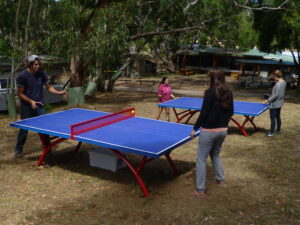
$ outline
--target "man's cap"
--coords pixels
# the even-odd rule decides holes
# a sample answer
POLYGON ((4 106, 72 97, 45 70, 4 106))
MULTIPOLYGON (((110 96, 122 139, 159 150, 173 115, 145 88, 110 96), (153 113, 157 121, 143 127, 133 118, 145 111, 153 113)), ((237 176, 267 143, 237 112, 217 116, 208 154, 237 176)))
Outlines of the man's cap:
POLYGON ((37 55, 31 55, 29 56, 28 57, 28 63, 34 62, 37 58, 39 61, 39 56, 37 55))

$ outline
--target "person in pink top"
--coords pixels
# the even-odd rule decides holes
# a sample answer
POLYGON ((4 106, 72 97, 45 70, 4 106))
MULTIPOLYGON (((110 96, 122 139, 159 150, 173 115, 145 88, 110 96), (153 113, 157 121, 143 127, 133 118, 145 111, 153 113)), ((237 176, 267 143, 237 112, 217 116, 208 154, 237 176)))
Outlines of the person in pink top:
MULTIPOLYGON (((170 85, 169 84, 169 80, 167 76, 163 76, 165 77, 162 77, 162 80, 159 86, 158 91, 159 103, 171 100, 173 98, 174 100, 175 96, 172 93, 172 89, 170 85)), ((162 107, 158 107, 158 110, 157 119, 159 119, 161 114, 164 108, 166 115, 167 122, 168 121, 170 121, 170 108, 162 107)))

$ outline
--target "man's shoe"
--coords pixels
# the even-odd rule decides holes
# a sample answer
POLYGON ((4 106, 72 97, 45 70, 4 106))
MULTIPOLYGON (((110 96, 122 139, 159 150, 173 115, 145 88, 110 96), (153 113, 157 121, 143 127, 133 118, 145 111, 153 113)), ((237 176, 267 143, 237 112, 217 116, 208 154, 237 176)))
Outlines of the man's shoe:
POLYGON ((270 137, 275 136, 273 135, 275 134, 270 132, 265 135, 268 137, 270 137))
POLYGON ((281 134, 281 133, 280 129, 279 131, 275 131, 275 134, 281 134))
POLYGON ((15 154, 15 158, 22 158, 23 157, 23 153, 19 152, 16 152, 15 154))

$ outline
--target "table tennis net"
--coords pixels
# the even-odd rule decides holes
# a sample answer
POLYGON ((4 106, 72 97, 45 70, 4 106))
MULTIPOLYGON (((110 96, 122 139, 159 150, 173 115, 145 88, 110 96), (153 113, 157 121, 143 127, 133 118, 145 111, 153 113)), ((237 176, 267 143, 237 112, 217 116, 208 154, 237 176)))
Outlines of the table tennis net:
POLYGON ((135 110, 134 108, 131 108, 124 110, 111 114, 100 117, 90 120, 75 124, 71 125, 71 139, 74 139, 74 135, 77 135, 86 132, 105 126, 124 120, 129 118, 135 116, 135 110))

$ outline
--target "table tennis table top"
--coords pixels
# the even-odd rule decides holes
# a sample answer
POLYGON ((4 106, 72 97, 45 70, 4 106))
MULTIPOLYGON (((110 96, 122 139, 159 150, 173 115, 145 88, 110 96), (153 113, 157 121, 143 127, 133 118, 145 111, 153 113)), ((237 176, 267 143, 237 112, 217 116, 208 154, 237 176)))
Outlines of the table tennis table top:
MULTIPOLYGON (((234 101, 234 114, 244 115, 251 116, 258 116, 268 109, 270 105, 266 104, 253 102, 239 101, 234 101)), ((203 98, 187 97, 181 97, 165 102, 157 104, 162 107, 180 108, 184 109, 197 110, 201 110, 203 101, 203 98)))
MULTIPOLYGON (((74 136, 75 140, 78 141, 97 145, 118 150, 150 157, 157 158, 167 153, 190 140, 189 134, 192 130, 192 126, 183 124, 174 123, 138 117, 131 117, 131 118, 124 120, 74 136)), ((70 130, 70 126, 74 124, 110 114, 110 113, 78 108, 74 108, 58 112, 47 114, 40 116, 13 122, 10 125, 17 128, 33 131, 40 133, 47 134, 67 139, 71 137, 70 130)), ((199 135, 198 131, 195 135, 199 135)))

